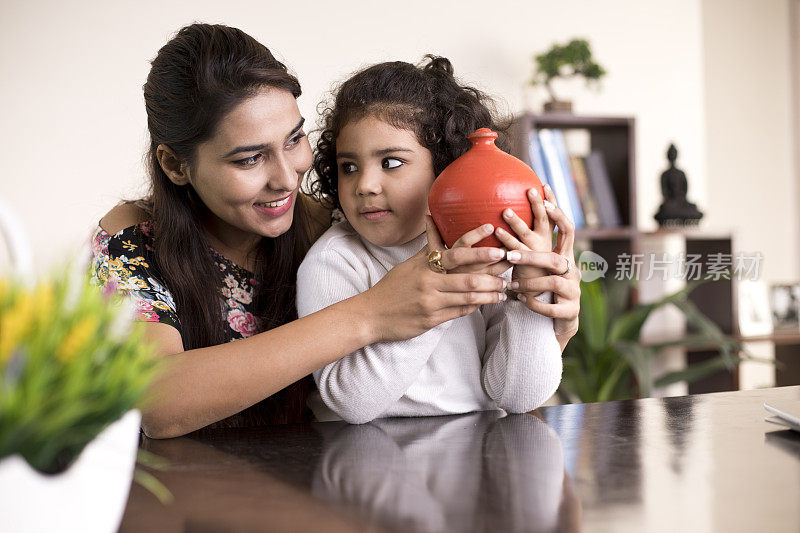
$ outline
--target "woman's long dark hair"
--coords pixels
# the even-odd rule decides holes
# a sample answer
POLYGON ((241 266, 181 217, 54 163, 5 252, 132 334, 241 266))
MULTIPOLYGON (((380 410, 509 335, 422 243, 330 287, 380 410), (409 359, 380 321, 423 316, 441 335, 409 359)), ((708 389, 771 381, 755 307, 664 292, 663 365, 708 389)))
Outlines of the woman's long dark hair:
POLYGON ((502 134, 497 143, 503 149, 508 122, 497 121, 494 102, 480 90, 462 84, 455 78, 452 63, 446 58, 427 54, 421 66, 399 61, 379 63, 357 72, 340 85, 334 92, 331 100, 321 111, 321 130, 314 154, 314 172, 307 187, 308 192, 330 207, 341 209, 338 194, 338 170, 336 162, 336 140, 342 128, 349 122, 369 116, 376 116, 398 128, 408 129, 414 133, 419 143, 431 152, 434 174, 438 176, 445 167, 468 150, 472 143, 466 137, 478 128, 490 128, 502 134))
MULTIPOLYGON (((172 294, 176 304, 185 350, 221 344, 226 340, 220 272, 214 261, 201 227, 200 218, 205 208, 191 185, 177 186, 165 175, 156 155, 157 147, 163 143, 191 168, 199 144, 213 137, 220 121, 240 103, 265 87, 282 89, 297 97, 302 93, 299 83, 266 47, 241 30, 221 25, 193 24, 181 29, 157 54, 143 89, 151 141, 147 157, 151 182, 151 192, 145 203, 150 209, 154 227, 154 257, 165 284, 172 294)), ((275 238, 263 238, 256 255, 254 312, 263 331, 297 318, 295 304, 295 277, 298 266, 309 246, 307 214, 298 196, 293 224, 287 232, 275 238)), ((294 418, 288 411, 297 411, 298 405, 287 406, 274 401, 269 418, 273 422, 294 418)), ((281 398, 293 404, 304 403, 304 398, 281 398)))

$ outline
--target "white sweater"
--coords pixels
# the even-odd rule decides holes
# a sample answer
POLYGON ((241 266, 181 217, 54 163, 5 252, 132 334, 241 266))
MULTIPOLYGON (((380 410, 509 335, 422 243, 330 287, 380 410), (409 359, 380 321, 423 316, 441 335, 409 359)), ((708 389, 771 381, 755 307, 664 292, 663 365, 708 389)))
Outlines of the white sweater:
MULTIPOLYGON (((310 406, 319 420, 342 419, 351 423, 365 423, 377 418, 397 416, 433 416, 496 409, 517 413, 535 409, 552 395, 560 384, 562 365, 560 348, 554 333, 552 319, 531 311, 514 299, 497 304, 485 305, 472 314, 446 322, 412 339, 371 344, 313 372, 320 396, 310 399, 310 406)), ((386 248, 377 246, 360 237, 346 221, 334 225, 313 246, 298 270, 297 289, 297 306, 299 317, 305 316, 367 290, 376 284, 396 265, 412 256, 426 244, 425 233, 401 246, 386 248)), ((546 292, 536 298, 542 301, 552 301, 552 293, 546 292)))

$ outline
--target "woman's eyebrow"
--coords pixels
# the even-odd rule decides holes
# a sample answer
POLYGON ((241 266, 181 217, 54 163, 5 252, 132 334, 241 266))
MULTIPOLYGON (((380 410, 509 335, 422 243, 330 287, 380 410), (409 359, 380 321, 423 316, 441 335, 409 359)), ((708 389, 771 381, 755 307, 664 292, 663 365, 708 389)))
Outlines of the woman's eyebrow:
MULTIPOLYGON (((252 145, 240 146, 232 150, 223 156, 225 158, 230 157, 236 154, 246 152, 261 151, 269 146, 266 144, 260 144, 256 145, 252 145)), ((297 125, 296 125, 286 137, 288 138, 293 136, 302 129, 306 118, 301 118, 297 125)))
MULTIPOLYGON (((408 148, 398 147, 389 147, 373 151, 371 155, 374 157, 386 155, 391 153, 404 152, 413 152, 414 150, 408 148)), ((357 154, 350 152, 339 152, 336 154, 336 158, 344 158, 355 159, 357 154)))
POLYGON ((232 156, 239 153, 246 152, 261 151, 268 146, 264 144, 260 144, 258 145, 253 145, 241 146, 234 149, 223 156, 225 158, 232 156))
POLYGON ((306 118, 302 117, 298 123, 293 129, 287 136, 287 138, 291 137, 301 130, 304 124, 306 118))

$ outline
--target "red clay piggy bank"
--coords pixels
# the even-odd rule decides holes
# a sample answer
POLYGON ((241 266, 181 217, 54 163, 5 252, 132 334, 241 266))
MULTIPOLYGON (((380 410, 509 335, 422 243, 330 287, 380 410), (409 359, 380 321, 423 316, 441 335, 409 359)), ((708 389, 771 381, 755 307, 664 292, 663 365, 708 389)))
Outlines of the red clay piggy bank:
MULTIPOLYGON (((530 228, 532 221, 532 213, 526 191, 535 187, 543 199, 542 184, 532 169, 520 160, 500 150, 494 143, 498 133, 482 127, 469 135, 472 147, 443 170, 434 182, 429 193, 429 209, 436 225, 446 245, 450 248, 465 233, 483 224, 489 223, 496 227, 500 227, 515 235, 502 217, 503 208, 511 208, 530 228)), ((479 242, 476 246, 504 247, 492 234, 479 242)))

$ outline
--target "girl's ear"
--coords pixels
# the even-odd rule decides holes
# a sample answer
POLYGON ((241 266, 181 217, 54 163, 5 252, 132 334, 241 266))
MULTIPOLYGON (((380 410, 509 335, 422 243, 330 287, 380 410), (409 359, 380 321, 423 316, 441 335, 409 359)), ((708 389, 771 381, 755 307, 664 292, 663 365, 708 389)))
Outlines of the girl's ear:
POLYGON ((175 184, 179 186, 185 185, 190 182, 187 167, 168 146, 164 144, 160 144, 157 148, 156 152, 156 156, 162 169, 169 179, 175 184))

